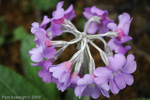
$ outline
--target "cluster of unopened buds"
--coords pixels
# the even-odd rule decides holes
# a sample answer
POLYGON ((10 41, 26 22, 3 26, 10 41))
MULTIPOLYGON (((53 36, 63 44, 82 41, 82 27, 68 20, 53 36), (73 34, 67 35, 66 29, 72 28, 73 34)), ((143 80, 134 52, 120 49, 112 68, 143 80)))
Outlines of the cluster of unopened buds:
POLYGON ((136 69, 136 62, 132 54, 127 55, 126 52, 132 48, 128 45, 129 46, 124 46, 124 42, 125 43, 133 38, 128 36, 130 24, 132 20, 129 15, 130 14, 124 13, 118 16, 119 22, 118 26, 114 21, 108 18, 108 10, 102 10, 94 6, 85 9, 83 13, 87 20, 85 24, 83 32, 78 31, 74 25, 70 21, 75 17, 75 13, 73 9, 73 5, 70 5, 68 9, 64 10, 62 7, 64 2, 58 2, 56 9, 52 14, 52 18, 51 19, 46 16, 45 15, 41 24, 36 22, 32 23, 31 31, 35 36, 34 42, 37 43, 36 47, 29 51, 29 53, 33 62, 32 65, 35 66, 43 67, 43 69, 39 71, 38 75, 42 78, 44 82, 48 83, 52 82, 57 85, 58 90, 64 91, 71 87, 74 91, 76 96, 81 97, 82 95, 89 96, 95 99, 99 97, 102 94, 109 98, 109 92, 112 92, 114 94, 118 94, 120 90, 124 89, 128 85, 132 85, 134 80, 132 74, 136 69), (78 51, 72 56, 70 60, 60 63, 62 64, 54 65, 54 62, 60 57, 63 52, 68 46, 76 43, 78 51), (90 51, 89 44, 95 48, 96 48, 99 53, 101 58, 105 65, 104 67, 95 67, 95 62, 90 51), (58 40, 53 40, 54 37, 62 35, 63 32, 73 34, 75 38, 70 41, 58 40), (93 42, 96 39, 101 40, 104 45, 104 50, 103 50, 93 42), (104 39, 104 37, 111 38, 107 43, 104 39), (57 46, 60 49, 56 50, 57 46), (48 23, 50 25, 48 28, 48 23), (87 60, 85 63, 85 59, 87 60))

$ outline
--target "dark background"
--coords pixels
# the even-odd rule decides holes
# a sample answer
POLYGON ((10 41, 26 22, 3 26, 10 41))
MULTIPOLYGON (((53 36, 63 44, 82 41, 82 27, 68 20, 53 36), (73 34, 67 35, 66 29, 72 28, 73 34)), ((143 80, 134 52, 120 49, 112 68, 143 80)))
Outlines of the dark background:
MULTIPOLYGON (((82 27, 84 21, 86 21, 82 13, 85 7, 90 7, 94 5, 95 5, 99 8, 105 10, 105 9, 109 11, 108 15, 110 19, 114 19, 117 23, 118 21, 118 15, 124 13, 122 12, 126 12, 129 13, 131 17, 133 17, 131 24, 129 35, 134 39, 126 44, 132 45, 132 49, 127 53, 129 54, 131 53, 135 55, 135 59, 137 62, 137 70, 133 74, 135 81, 134 79, 134 84, 132 86, 128 86, 124 89, 120 91, 118 95, 109 94, 111 95, 109 99, 105 97, 102 96, 98 99, 105 100, 131 100, 135 98, 150 98, 150 1, 148 0, 63 0, 65 1, 64 6, 65 10, 70 4, 73 4, 75 9, 76 16, 73 20, 72 22, 76 25, 79 30, 82 30, 83 26, 82 27)), ((51 14, 53 10, 55 10, 56 3, 59 1, 57 0, 52 0, 51 4, 47 5, 45 5, 45 9, 43 6, 39 1, 43 2, 48 0, 0 0, 0 55, 0 64, 8 67, 12 69, 21 75, 24 76, 24 72, 23 63, 20 53, 21 42, 24 37, 22 36, 18 39, 15 38, 15 30, 16 30, 21 27, 23 29, 28 33, 26 34, 31 34, 30 31, 31 23, 36 21, 40 23, 44 15, 48 15, 51 19, 51 14), (55 4, 54 1, 56 2, 55 4)), ((64 60, 64 59, 68 59, 73 54, 70 50, 74 47, 70 47, 70 49, 66 50, 63 55, 63 57, 57 62, 60 62, 64 60), (72 53, 67 53, 67 52, 71 52, 72 53)), ((62 35, 61 39, 67 40, 73 36, 67 35, 62 35)), ((97 64, 98 63, 97 56, 95 56, 99 54, 95 54, 94 59, 95 57, 96 63, 97 64)), ((62 100, 65 94, 66 93, 61 93, 61 96, 62 100)), ((2 74, 1 72, 0 75, 2 74)))

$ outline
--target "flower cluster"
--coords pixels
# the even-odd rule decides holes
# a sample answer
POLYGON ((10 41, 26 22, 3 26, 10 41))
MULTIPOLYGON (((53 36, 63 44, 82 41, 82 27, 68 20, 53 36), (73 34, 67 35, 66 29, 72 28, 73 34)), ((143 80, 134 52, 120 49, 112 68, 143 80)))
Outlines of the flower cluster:
POLYGON ((130 14, 124 13, 118 16, 119 22, 118 26, 113 20, 108 18, 108 11, 99 9, 95 6, 87 8, 86 7, 83 13, 87 20, 85 24, 83 32, 78 31, 75 26, 70 21, 75 17, 75 13, 73 9, 73 5, 70 5, 65 11, 62 7, 64 2, 58 2, 56 9, 52 14, 52 18, 49 18, 45 15, 41 24, 36 22, 32 23, 31 31, 35 36, 34 42, 37 43, 36 47, 29 51, 29 53, 33 62, 32 65, 35 66, 43 67, 43 69, 39 71, 38 75, 42 78, 44 82, 48 83, 52 82, 57 85, 58 90, 64 91, 69 88, 74 89, 75 95, 79 97, 79 99, 82 95, 89 96, 95 99, 99 97, 101 94, 109 98, 109 94, 110 90, 113 94, 118 94, 120 90, 124 89, 128 85, 132 85, 134 80, 132 74, 136 69, 136 63, 132 54, 128 55, 125 53, 132 48, 129 46, 124 46, 124 42, 125 43, 133 38, 128 36, 130 24, 132 20, 129 15, 130 14), (77 44, 77 52, 72 56, 70 60, 60 63, 62 64, 55 65, 54 62, 60 57, 63 52, 68 46, 73 44, 77 44), (102 60, 106 66, 103 67, 96 67, 94 59, 92 56, 89 46, 89 44, 96 48, 100 55, 102 60), (69 41, 57 40, 59 41, 53 40, 53 38, 62 34, 63 32, 72 33, 75 37, 73 40, 69 41), (92 41, 96 39, 101 40, 104 45, 104 51, 92 41), (111 39, 107 43, 104 39, 105 36, 111 39), (55 48, 59 47, 59 49, 55 48))

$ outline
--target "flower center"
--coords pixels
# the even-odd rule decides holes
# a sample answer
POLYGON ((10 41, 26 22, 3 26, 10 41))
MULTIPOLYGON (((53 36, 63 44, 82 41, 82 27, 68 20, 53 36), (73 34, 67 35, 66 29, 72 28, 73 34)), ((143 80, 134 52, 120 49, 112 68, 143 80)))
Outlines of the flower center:
POLYGON ((94 88, 96 84, 94 83, 87 86, 90 86, 88 87, 94 88))
POLYGON ((52 43, 51 40, 50 41, 47 37, 45 42, 46 43, 44 43, 46 47, 50 47, 52 43))
POLYGON ((111 78, 112 78, 117 75, 121 72, 121 69, 118 70, 113 72, 111 76, 111 78))
POLYGON ((54 21, 55 24, 65 24, 64 21, 65 17, 55 20, 54 21))
POLYGON ((122 29, 118 28, 114 31, 118 32, 118 34, 117 39, 120 40, 124 35, 125 37, 125 34, 122 29))

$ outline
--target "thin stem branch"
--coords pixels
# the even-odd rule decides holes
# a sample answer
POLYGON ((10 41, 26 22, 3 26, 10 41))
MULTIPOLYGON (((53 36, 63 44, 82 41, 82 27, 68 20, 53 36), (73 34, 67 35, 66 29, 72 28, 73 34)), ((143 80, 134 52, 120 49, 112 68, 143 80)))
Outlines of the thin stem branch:
POLYGON ((70 61, 74 61, 75 62, 78 57, 82 52, 85 48, 86 46, 86 39, 83 39, 83 41, 81 41, 81 46, 82 46, 80 50, 76 52, 70 60, 70 61))
POLYGON ((86 34, 88 28, 91 22, 101 23, 100 22, 101 17, 96 16, 92 16, 94 17, 91 17, 88 21, 85 26, 84 31, 83 33, 86 34))
POLYGON ((90 51, 88 44, 86 46, 88 53, 90 59, 94 59, 93 58, 90 51))
POLYGON ((95 47, 100 53, 102 50, 100 48, 91 41, 89 41, 92 46, 95 47))

